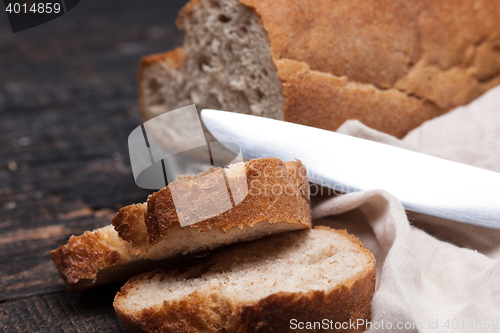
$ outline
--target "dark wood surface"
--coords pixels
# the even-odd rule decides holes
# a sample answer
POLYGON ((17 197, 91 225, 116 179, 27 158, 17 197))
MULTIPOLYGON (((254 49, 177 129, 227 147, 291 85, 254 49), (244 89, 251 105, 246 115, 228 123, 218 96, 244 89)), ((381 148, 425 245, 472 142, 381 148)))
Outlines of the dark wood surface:
POLYGON ((140 56, 162 52, 182 44, 182 36, 174 24, 177 12, 186 1, 160 0, 138 1, 83 1, 70 12, 47 24, 14 34, 10 30, 5 12, 0 13, 0 332, 125 332, 112 307, 112 300, 120 285, 105 286, 82 294, 68 294, 49 255, 50 251, 65 243, 71 235, 108 224, 117 210, 124 205, 145 200, 149 192, 138 188, 133 180, 128 153, 127 136, 140 122, 137 104, 136 77, 140 56))

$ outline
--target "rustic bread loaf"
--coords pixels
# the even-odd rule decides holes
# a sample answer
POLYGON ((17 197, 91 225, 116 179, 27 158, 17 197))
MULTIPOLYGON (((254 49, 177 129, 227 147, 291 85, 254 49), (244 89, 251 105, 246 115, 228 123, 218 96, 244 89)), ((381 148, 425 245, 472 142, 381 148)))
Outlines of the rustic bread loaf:
MULTIPOLYGON (((125 284, 115 298, 114 307, 119 317, 131 332, 291 332, 294 318, 298 322, 321 322, 325 319, 335 322, 345 322, 369 319, 371 302, 375 287, 375 260, 370 251, 364 248, 359 240, 343 231, 334 230, 326 227, 317 227, 311 230, 291 232, 221 249, 195 264, 171 271, 155 271, 134 277, 125 284)), ((355 330, 343 330, 343 332, 360 332, 364 330, 363 326, 355 330)))
MULTIPOLYGON (((80 291, 96 286, 126 279, 138 273, 180 261, 179 254, 197 253, 240 241, 254 239, 272 234, 311 227, 311 218, 308 185, 305 167, 299 162, 284 162, 275 158, 262 158, 243 163, 232 164, 224 173, 228 184, 234 186, 225 185, 231 192, 232 201, 240 203, 221 214, 201 222, 183 227, 180 226, 179 217, 184 211, 175 209, 170 189, 174 185, 181 185, 190 190, 198 190, 202 188, 214 188, 213 183, 207 182, 205 176, 217 171, 212 169, 193 177, 186 176, 150 196, 147 203, 125 206, 113 219, 113 224, 84 234, 78 237, 72 236, 68 243, 51 252, 52 258, 69 290, 80 291), (243 198, 238 191, 248 186, 248 194, 243 198)), ((189 202, 188 208, 202 206, 204 200, 200 199, 194 202, 189 202)), ((218 197, 214 196, 210 204, 219 201, 218 197)), ((210 197, 210 193, 204 193, 203 196, 210 197)))
POLYGON ((373 128, 400 137, 423 122, 469 102, 493 86, 500 84, 500 30, 498 26, 500 0, 431 1, 427 0, 405 1, 386 0, 340 1, 315 0, 311 1, 286 0, 191 0, 180 13, 177 25, 186 31, 184 46, 171 52, 144 58, 139 73, 140 106, 145 120, 174 109, 194 103, 201 108, 212 108, 264 116, 335 131, 346 119, 356 119, 373 128))

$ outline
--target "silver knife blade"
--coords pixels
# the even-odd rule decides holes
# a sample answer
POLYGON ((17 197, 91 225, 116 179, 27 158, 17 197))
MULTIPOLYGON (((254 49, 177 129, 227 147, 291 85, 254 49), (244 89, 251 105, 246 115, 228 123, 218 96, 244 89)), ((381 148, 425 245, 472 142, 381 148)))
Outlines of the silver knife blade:
POLYGON ((380 189, 388 191, 398 199, 407 210, 456 221, 491 228, 500 229, 500 173, 490 171, 388 145, 302 125, 276 120, 230 112, 204 109, 201 113, 201 118, 209 131, 219 142, 229 142, 237 144, 245 158, 276 157, 286 161, 298 159, 307 166, 309 181, 346 193, 365 190, 380 189))

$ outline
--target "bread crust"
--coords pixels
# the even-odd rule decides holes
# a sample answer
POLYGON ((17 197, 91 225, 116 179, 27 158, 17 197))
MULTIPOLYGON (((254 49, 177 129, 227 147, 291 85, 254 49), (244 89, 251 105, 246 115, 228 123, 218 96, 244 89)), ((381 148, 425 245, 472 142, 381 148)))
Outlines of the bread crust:
POLYGON ((295 0, 260 1, 256 0, 238 0, 242 3, 254 9, 261 19, 270 39, 272 57, 275 62, 280 59, 288 59, 307 63, 312 70, 346 78, 350 82, 371 84, 380 89, 395 89, 434 104, 442 110, 447 110, 470 101, 489 88, 500 83, 500 49, 500 32, 496 22, 500 14, 500 1, 472 0, 457 2, 452 0, 440 1, 423 0, 410 2, 402 2, 393 0, 352 2, 347 0, 337 1, 334 5, 328 0, 299 1, 295 0))
POLYGON ((142 57, 141 62, 141 66, 147 66, 155 63, 162 62, 166 62, 170 68, 179 69, 184 63, 184 56, 185 56, 183 47, 179 47, 175 49, 164 53, 151 55, 142 57))
MULTIPOLYGON (((311 219, 308 180, 305 167, 300 161, 292 162, 284 162, 276 158, 263 158, 249 161, 245 163, 246 177, 248 188, 248 194, 243 201, 231 209, 226 211, 221 214, 192 225, 186 226, 186 228, 195 228, 202 232, 208 232, 212 228, 219 228, 226 232, 233 228, 243 228, 243 226, 254 226, 262 222, 277 223, 283 221, 292 224, 296 223, 308 228, 311 226, 311 219)), ((166 234, 169 228, 174 227, 179 221, 169 186, 149 196, 145 221, 147 227, 149 244, 154 244, 166 234)), ((115 226, 121 222, 113 221, 115 226)))
POLYGON ((51 251, 51 257, 69 291, 77 292, 100 285, 119 281, 131 276, 126 273, 122 274, 119 272, 126 271, 130 264, 134 265, 138 261, 142 260, 141 257, 132 253, 132 247, 118 237, 112 226, 108 226, 92 231, 87 231, 83 234, 79 236, 71 236, 67 244, 61 246, 55 250, 51 251))
MULTIPOLYGON (((358 319, 369 320, 371 312, 371 301, 374 291, 376 278, 375 265, 373 269, 354 279, 348 285, 330 292, 316 291, 311 291, 305 294, 279 293, 272 295, 251 306, 246 306, 241 309, 241 319, 239 332, 285 332, 290 331, 290 317, 300 322, 320 322, 324 319, 342 323, 354 318, 358 319)), ((355 330, 348 329, 341 332, 361 332, 365 331, 364 327, 355 330)), ((309 330, 313 332, 322 330, 309 330)))
POLYGON ((431 103, 427 103, 417 98, 410 97, 396 89, 381 90, 370 84, 351 83, 346 77, 337 77, 327 73, 311 70, 307 63, 285 59, 277 60, 278 75, 283 83, 283 92, 287 102, 284 108, 285 120, 292 122, 329 130, 335 130, 349 119, 359 119, 367 126, 398 137, 402 137, 409 131, 427 120, 440 115, 443 111, 431 103))
MULTIPOLYGON (((376 275, 376 269, 375 260, 372 253, 364 247, 361 241, 355 236, 348 234, 346 230, 335 230, 322 226, 318 226, 314 229, 319 229, 333 231, 344 235, 363 250, 365 254, 371 257, 371 265, 369 269, 358 274, 339 288, 329 292, 319 291, 312 291, 300 294, 294 293, 276 293, 260 301, 256 305, 242 307, 238 332, 285 332, 290 331, 290 318, 297 319, 298 322, 321 322, 324 318, 337 322, 346 322, 357 319, 369 320, 371 315, 371 300, 375 291, 376 275)), ((364 328, 352 330, 348 329, 341 332, 364 332, 364 328)))
POLYGON ((112 224, 119 235, 123 240, 131 242, 135 244, 147 244, 147 230, 144 221, 147 208, 147 203, 141 204, 134 204, 121 208, 119 212, 112 218, 112 224))
POLYGON ((91 279, 95 278, 99 269, 117 264, 123 259, 123 255, 108 246, 101 241, 100 232, 96 231, 92 232, 87 231, 82 235, 77 237, 71 236, 67 244, 62 246, 55 250, 51 251, 51 256, 54 262, 60 271, 65 280, 71 283, 77 283, 81 278, 91 279))
MULTIPOLYGON (((423 0, 404 2, 393 0, 337 1, 333 4, 327 0, 237 0, 256 12, 268 34, 272 59, 281 78, 285 101, 283 112, 284 120, 334 131, 347 119, 357 119, 371 127, 398 137, 402 137, 425 121, 471 101, 500 82, 500 32, 496 22, 500 14, 500 0, 437 1, 423 0)), ((184 21, 195 11, 200 0, 191 0, 179 13, 177 24, 182 30, 184 21)))
MULTIPOLYGON (((327 319, 336 322, 355 321, 359 319, 369 320, 371 312, 371 300, 375 291, 376 271, 375 260, 372 253, 362 245, 359 239, 349 234, 344 230, 335 230, 325 227, 315 227, 341 234, 350 239, 370 259, 367 269, 354 276, 341 286, 333 287, 329 290, 313 290, 303 293, 277 292, 255 302, 231 303, 218 298, 215 294, 208 295, 195 292, 178 300, 166 302, 159 306, 147 308, 135 313, 129 312, 119 305, 120 299, 126 297, 128 292, 138 285, 154 276, 160 276, 160 280, 178 275, 180 272, 155 271, 137 276, 128 281, 116 295, 114 305, 117 314, 130 332, 239 332, 284 332, 295 331, 290 328, 290 320, 295 318, 299 322, 312 322, 327 319)), ((358 329, 340 330, 344 332, 364 332, 363 326, 358 329)), ((307 330, 313 332, 324 330, 307 330)))

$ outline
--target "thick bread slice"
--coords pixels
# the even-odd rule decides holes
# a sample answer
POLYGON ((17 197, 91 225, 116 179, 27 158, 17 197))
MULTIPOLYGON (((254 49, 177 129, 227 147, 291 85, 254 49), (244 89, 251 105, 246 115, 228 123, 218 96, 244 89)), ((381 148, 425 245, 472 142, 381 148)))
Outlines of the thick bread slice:
POLYGON ((183 227, 179 224, 179 214, 197 214, 199 209, 208 204, 202 198, 191 203, 189 211, 181 211, 175 206, 170 189, 175 185, 186 193, 199 191, 199 188, 210 188, 214 186, 204 184, 203 177, 214 170, 210 170, 195 177, 186 177, 149 196, 146 211, 141 211, 145 207, 125 207, 114 217, 112 222, 120 237, 131 242, 135 247, 135 252, 149 259, 160 259, 167 258, 180 254, 208 250, 235 242, 249 240, 280 232, 302 229, 311 227, 309 189, 305 166, 300 161, 284 162, 275 158, 261 158, 242 163, 233 164, 224 172, 227 190, 231 193, 234 202, 244 188, 248 193, 241 202, 225 212, 197 223, 183 227), (231 187, 227 184, 237 184, 231 187))
MULTIPOLYGON (((291 232, 221 249, 196 265, 173 271, 155 271, 134 277, 125 284, 115 298, 114 307, 119 317, 131 332, 291 332, 291 319, 301 322, 320 322, 324 319, 331 320, 334 328, 335 322, 355 322, 359 319, 369 319, 371 301, 375 288, 375 260, 370 251, 364 248, 359 240, 343 231, 334 230, 326 227, 317 227, 311 230, 291 232)), ((354 330, 342 330, 342 332, 364 332, 364 326, 354 330)), ((316 326, 311 332, 322 331, 316 326)))
POLYGON ((400 137, 423 122, 469 102, 500 82, 500 31, 497 20, 500 15, 500 0, 431 1, 419 0, 408 2, 389 0, 380 1, 276 0, 191 0, 179 14, 178 25, 186 31, 184 48, 163 55, 143 58, 139 76, 140 105, 145 121, 173 109, 194 103, 201 108, 214 108, 275 118, 335 131, 346 119, 358 119, 370 127, 400 137))
MULTIPOLYGON (((224 245, 244 240, 254 239, 271 234, 311 227, 311 220, 308 185, 305 167, 299 162, 285 162, 272 158, 267 158, 232 165, 224 172, 229 183, 240 185, 231 187, 233 200, 238 197, 238 191, 248 184, 248 195, 240 204, 218 216, 191 226, 181 227, 174 208, 168 187, 150 196, 149 200, 155 203, 148 210, 148 203, 136 204, 124 207, 113 219, 114 229, 111 225, 77 236, 72 236, 68 243, 51 252, 52 258, 69 290, 76 292, 100 285, 120 281, 153 268, 164 267, 191 258, 179 254, 198 253, 224 245), (145 217, 148 214, 150 220, 146 228, 145 217), (244 183, 238 182, 244 174, 246 178, 244 183), (156 242, 152 245, 148 244, 148 237, 156 242)), ((203 184, 203 176, 215 170, 211 169, 195 177, 185 176, 179 183, 194 187, 203 184)))

